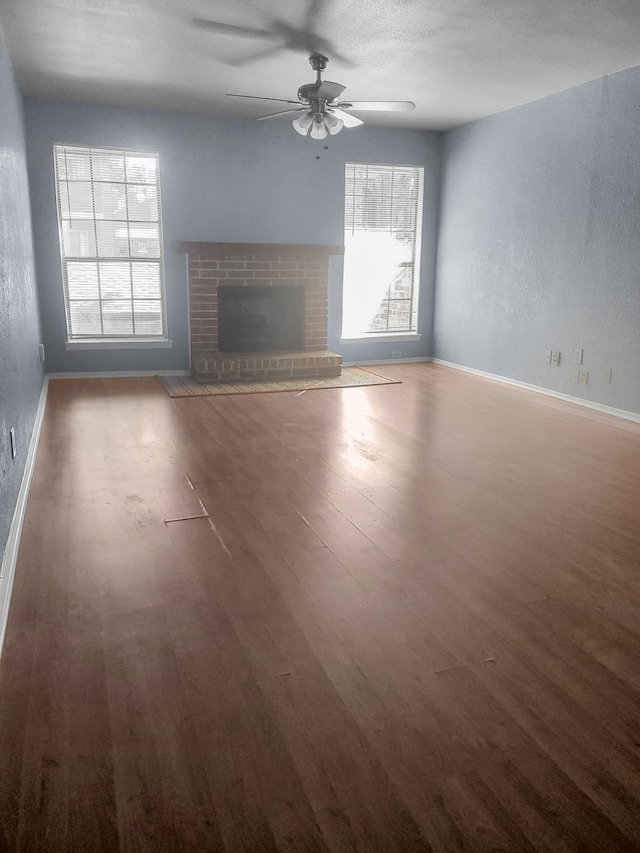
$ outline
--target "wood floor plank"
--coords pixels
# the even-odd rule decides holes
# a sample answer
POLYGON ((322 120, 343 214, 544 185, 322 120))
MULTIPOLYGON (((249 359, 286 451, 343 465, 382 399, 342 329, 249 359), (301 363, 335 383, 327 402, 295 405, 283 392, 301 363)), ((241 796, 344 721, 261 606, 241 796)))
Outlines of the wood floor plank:
POLYGON ((56 517, 56 525, 48 525, 44 537, 47 547, 39 555, 38 562, 30 566, 39 575, 35 598, 33 656, 26 674, 29 685, 25 708, 13 708, 13 713, 25 714, 19 809, 15 842, 16 850, 47 851, 49 838, 55 838, 63 849, 69 845, 70 813, 69 805, 70 761, 69 729, 71 709, 68 701, 69 681, 69 600, 70 590, 68 568, 70 559, 69 538, 69 501, 48 508, 56 517), (37 813, 38 821, 31 819, 37 813))
POLYGON ((102 542, 81 543, 70 545, 69 576, 69 655, 68 692, 63 702, 71 709, 69 732, 69 836, 73 842, 100 853, 118 849, 118 830, 113 761, 113 749, 107 689, 107 664, 105 650, 105 629, 101 596, 102 577, 111 555, 102 542))

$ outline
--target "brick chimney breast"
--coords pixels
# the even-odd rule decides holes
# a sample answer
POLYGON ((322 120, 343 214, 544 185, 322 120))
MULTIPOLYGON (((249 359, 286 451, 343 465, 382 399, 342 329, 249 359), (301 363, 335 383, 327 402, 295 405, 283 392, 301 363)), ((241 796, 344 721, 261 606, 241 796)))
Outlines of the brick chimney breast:
POLYGON ((340 376, 342 357, 327 351, 328 294, 328 260, 330 255, 342 255, 345 247, 287 244, 224 243, 178 242, 176 249, 188 255, 190 338, 192 373, 197 380, 203 382, 264 380, 282 378, 340 376), (304 286, 304 326, 303 351, 221 353, 218 348, 218 288, 230 285, 271 287, 275 285, 304 286))

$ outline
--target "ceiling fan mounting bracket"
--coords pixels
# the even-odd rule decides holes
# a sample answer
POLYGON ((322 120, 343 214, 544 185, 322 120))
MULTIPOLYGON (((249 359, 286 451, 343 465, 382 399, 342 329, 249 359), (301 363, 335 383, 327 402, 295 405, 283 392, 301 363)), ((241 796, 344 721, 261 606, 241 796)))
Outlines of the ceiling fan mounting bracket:
POLYGON ((327 57, 321 54, 317 53, 312 53, 309 58, 309 62, 314 71, 318 72, 319 75, 321 71, 324 71, 329 61, 327 57))

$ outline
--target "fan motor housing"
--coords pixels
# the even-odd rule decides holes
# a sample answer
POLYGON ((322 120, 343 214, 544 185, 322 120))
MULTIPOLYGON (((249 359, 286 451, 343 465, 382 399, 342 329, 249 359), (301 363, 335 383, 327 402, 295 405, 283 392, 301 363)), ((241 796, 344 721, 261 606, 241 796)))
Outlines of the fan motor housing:
POLYGON ((300 100, 310 102, 314 100, 318 100, 317 94, 320 84, 316 83, 311 83, 309 84, 304 84, 299 88, 297 93, 300 100))

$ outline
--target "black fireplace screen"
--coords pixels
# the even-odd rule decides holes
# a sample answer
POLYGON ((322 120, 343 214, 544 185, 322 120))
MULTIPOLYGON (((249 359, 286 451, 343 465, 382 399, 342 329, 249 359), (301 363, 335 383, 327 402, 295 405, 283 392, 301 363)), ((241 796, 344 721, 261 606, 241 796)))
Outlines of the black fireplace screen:
POLYGON ((223 286, 218 288, 218 350, 222 352, 258 352, 299 351, 304 349, 304 285, 276 285, 272 286, 223 286))

